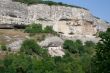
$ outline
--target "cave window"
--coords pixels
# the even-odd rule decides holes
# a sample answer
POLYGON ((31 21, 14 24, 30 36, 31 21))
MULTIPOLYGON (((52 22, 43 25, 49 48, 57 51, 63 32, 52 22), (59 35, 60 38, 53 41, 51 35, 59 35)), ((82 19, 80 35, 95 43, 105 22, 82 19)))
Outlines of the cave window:
POLYGON ((12 14, 9 14, 10 17, 14 17, 17 18, 17 16, 12 14))
POLYGON ((16 18, 18 17, 14 14, 9 12, 10 13, 6 13, 6 15, 12 17, 16 18))

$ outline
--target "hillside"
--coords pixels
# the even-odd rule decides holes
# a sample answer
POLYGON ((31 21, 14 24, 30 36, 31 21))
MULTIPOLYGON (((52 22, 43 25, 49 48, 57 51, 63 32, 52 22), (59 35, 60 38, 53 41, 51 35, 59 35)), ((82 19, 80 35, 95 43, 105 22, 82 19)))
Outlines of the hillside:
POLYGON ((99 18, 93 15, 92 14, 88 9, 78 6, 59 3, 51 1, 30 0, 0 0, 0 73, 94 73, 96 69, 94 61, 96 61, 97 60, 95 55, 99 52, 97 48, 101 48, 99 47, 101 46, 108 49, 110 47, 106 47, 104 43, 110 44, 109 42, 110 32, 108 28, 110 28, 110 23, 99 18), (102 42, 106 40, 107 42, 102 42))
POLYGON ((60 4, 54 5, 56 4, 50 5, 41 3, 39 4, 32 4, 28 6, 28 5, 22 3, 22 4, 18 2, 13 2, 10 0, 1 0, 0 3, 1 10, 0 13, 0 25, 1 27, 5 27, 5 25, 10 24, 10 28, 13 28, 14 25, 28 25, 32 23, 40 23, 44 26, 42 27, 48 26, 52 26, 55 31, 57 32, 64 33, 62 34, 65 38, 65 36, 69 38, 72 37, 74 38, 77 37, 76 39, 80 39, 82 36, 84 39, 85 35, 89 40, 94 40, 94 35, 96 34, 98 30, 101 31, 106 31, 109 25, 110 24, 100 19, 95 17, 86 9, 82 7, 72 6, 59 5, 60 4), (69 35, 69 33, 73 33, 75 35, 69 35), (93 37, 91 37, 92 35, 93 37), (86 36, 87 35, 89 36, 86 36))

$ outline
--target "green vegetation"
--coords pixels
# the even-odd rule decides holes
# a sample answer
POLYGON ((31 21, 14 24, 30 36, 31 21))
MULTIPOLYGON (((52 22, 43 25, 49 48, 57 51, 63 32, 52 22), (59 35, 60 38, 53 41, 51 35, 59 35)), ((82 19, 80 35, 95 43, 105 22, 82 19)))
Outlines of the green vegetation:
MULTIPOLYGON (((11 53, 5 54, 7 55, 3 58, 5 59, 0 59, 0 72, 3 73, 89 73, 91 56, 90 54, 83 50, 85 45, 84 46, 80 40, 73 41, 69 40, 65 40, 64 46, 66 54, 65 56, 61 58, 62 57, 50 57, 50 55, 46 52, 48 51, 44 49, 39 46, 34 40, 28 39, 24 41, 21 47, 21 51, 15 54, 9 54, 11 53), (74 46, 71 46, 72 45, 74 46)), ((91 47, 92 47, 90 43, 89 44, 88 50, 90 46, 91 47)))
POLYGON ((6 45, 2 44, 1 46, 0 44, 0 48, 2 51, 6 51, 7 49, 6 45))
MULTIPOLYGON (((14 53, 7 53, 4 55, 6 56, 1 58, 1 54, 0 57, 0 73, 109 73, 110 71, 110 66, 109 68, 110 62, 110 57, 109 59, 110 53, 110 29, 109 29, 105 32, 101 32, 99 35, 101 39, 100 42, 99 42, 96 44, 91 41, 86 41, 88 42, 83 43, 79 40, 74 41, 70 40, 65 40, 63 46, 65 53, 66 54, 62 57, 52 57, 48 54, 47 50, 44 49, 39 46, 34 40, 30 39, 25 40, 22 45, 21 48, 20 52, 14 53)), ((49 26, 48 28, 50 28, 49 26)))
MULTIPOLYGON (((73 62, 75 60, 80 63, 80 67, 81 71, 80 69, 81 72, 78 73, 91 73, 91 60, 95 52, 95 43, 91 42, 93 41, 88 41, 83 44, 80 40, 73 41, 71 40, 65 40, 64 45, 63 43, 63 48, 64 48, 67 55, 72 57, 74 59, 73 62)), ((73 63, 76 64, 78 63, 73 63)))
POLYGON ((82 54, 80 53, 84 52, 84 47, 81 41, 79 40, 74 41, 70 40, 66 40, 63 45, 64 45, 63 48, 66 49, 70 52, 74 54, 77 53, 82 54))
POLYGON ((21 48, 21 52, 23 52, 27 54, 38 53, 38 50, 41 49, 39 45, 33 40, 25 40, 22 45, 21 48))
POLYGON ((43 32, 42 27, 42 25, 41 24, 37 24, 33 23, 33 24, 26 27, 25 32, 30 33, 42 33, 43 32))
POLYGON ((43 50, 35 41, 31 39, 28 39, 24 41, 21 47, 21 52, 25 52, 23 53, 31 55, 34 54, 34 53, 38 55, 42 54, 43 50))
POLYGON ((47 26, 44 28, 44 32, 47 33, 53 33, 54 32, 51 26, 47 26))
POLYGON ((68 57, 69 58, 65 57, 65 59, 62 59, 59 57, 52 58, 50 57, 43 59, 38 59, 35 57, 33 57, 33 58, 27 55, 23 54, 17 55, 19 54, 8 54, 4 60, 0 61, 1 64, 2 62, 2 65, 0 67, 0 72, 3 73, 84 73, 84 71, 82 69, 81 65, 78 61, 74 60, 73 59, 68 57))
POLYGON ((93 73, 110 73, 110 66, 109 68, 110 64, 110 57, 109 59, 110 55, 110 28, 105 32, 101 32, 99 35, 99 36, 101 39, 99 43, 97 44, 96 49, 96 54, 93 60, 94 60, 93 65, 93 73))
POLYGON ((15 1, 27 4, 32 4, 40 2, 38 1, 43 1, 41 0, 13 0, 11 1, 15 1))
POLYGON ((24 31, 28 33, 30 33, 30 35, 35 35, 37 33, 48 33, 55 34, 55 32, 52 28, 51 26, 47 26, 43 29, 42 30, 42 25, 40 24, 36 24, 34 23, 26 27, 24 31))
POLYGON ((29 5, 34 4, 46 4, 50 6, 54 5, 58 5, 62 6, 71 7, 79 8, 83 9, 88 10, 88 9, 78 6, 74 5, 65 4, 61 2, 57 2, 46 0, 13 0, 11 1, 15 1, 27 4, 29 5))

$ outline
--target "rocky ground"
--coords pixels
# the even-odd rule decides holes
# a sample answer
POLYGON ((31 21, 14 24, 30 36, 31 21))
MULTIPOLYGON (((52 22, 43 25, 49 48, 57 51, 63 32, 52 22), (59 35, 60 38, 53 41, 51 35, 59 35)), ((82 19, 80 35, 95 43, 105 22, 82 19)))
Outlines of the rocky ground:
MULTIPOLYGON (((25 39, 34 39, 40 46, 45 48, 48 49, 49 54, 52 54, 50 55, 55 56, 60 55, 60 56, 64 55, 63 49, 61 47, 64 41, 60 38, 57 36, 51 35, 53 34, 43 33, 36 33, 35 35, 31 35, 31 37, 29 33, 25 33, 23 29, 0 29, 0 45, 5 44, 7 46, 8 50, 11 50, 11 52, 16 52, 20 50, 21 45, 25 39), (54 43, 53 44, 52 48, 54 45, 56 46, 55 49, 49 49, 49 46, 50 48, 52 44, 50 43, 54 43), (57 50, 56 48, 57 46, 57 50)), ((3 54, 3 50, 1 53, 0 51, 0 54, 3 54)))
POLYGON ((8 29, 0 29, 0 44, 9 44, 15 41, 24 39, 25 38, 29 35, 28 34, 23 32, 22 30, 8 29))

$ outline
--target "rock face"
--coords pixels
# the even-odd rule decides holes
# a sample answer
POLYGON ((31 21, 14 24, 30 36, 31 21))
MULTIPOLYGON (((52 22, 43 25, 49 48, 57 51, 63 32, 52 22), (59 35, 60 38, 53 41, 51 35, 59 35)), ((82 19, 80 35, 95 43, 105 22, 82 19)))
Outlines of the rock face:
POLYGON ((98 32, 96 31, 106 31, 107 27, 108 29, 109 23, 106 22, 93 16, 87 9, 74 7, 69 7, 57 5, 58 6, 53 5, 51 6, 44 4, 39 4, 27 6, 26 4, 21 3, 17 2, 13 2, 10 0, 0 0, 0 24, 1 24, 0 26, 7 24, 12 24, 12 25, 16 24, 20 25, 23 24, 27 25, 34 22, 35 23, 40 23, 44 26, 42 27, 48 26, 52 26, 54 30, 60 33, 62 33, 63 36, 74 37, 74 36, 76 37, 77 35, 84 36, 86 35, 93 36, 98 32))
POLYGON ((21 45, 23 41, 24 40, 20 40, 16 41, 6 46, 9 48, 10 48, 11 51, 15 52, 20 51, 21 45))
POLYGON ((56 36, 52 36, 54 37, 49 37, 45 39, 45 40, 40 43, 40 46, 44 47, 42 48, 47 48, 48 49, 48 53, 53 57, 55 56, 59 56, 63 57, 63 55, 65 55, 63 47, 62 48, 64 41, 62 39, 56 36))

